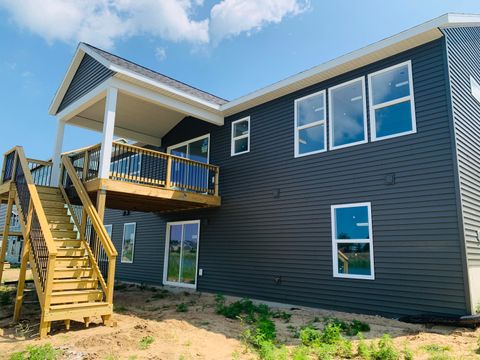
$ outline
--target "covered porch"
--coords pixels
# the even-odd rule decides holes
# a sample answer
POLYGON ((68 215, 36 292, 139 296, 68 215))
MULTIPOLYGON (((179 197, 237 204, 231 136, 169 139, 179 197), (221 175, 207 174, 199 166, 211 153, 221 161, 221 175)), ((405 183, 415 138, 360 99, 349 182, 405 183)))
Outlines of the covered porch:
POLYGON ((85 44, 81 44, 57 93, 50 108, 50 114, 55 116, 57 121, 57 131, 52 157, 50 186, 55 186, 65 181, 63 157, 67 156, 101 214, 105 208, 158 212, 180 211, 208 207, 220 206, 219 185, 219 168, 209 163, 209 157, 192 159, 186 154, 170 154, 162 145, 162 138, 186 117, 219 126, 223 125, 224 118, 220 108, 223 100, 125 60, 85 44), (74 126, 102 133, 102 143, 66 153, 62 151, 66 126, 74 126), (116 137, 126 138, 128 142, 114 141, 116 137))

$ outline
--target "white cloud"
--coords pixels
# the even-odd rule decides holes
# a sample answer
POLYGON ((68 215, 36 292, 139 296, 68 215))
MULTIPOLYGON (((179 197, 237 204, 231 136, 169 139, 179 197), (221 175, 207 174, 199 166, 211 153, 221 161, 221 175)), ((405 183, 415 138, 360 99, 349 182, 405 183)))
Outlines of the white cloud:
POLYGON ((112 48, 116 40, 136 35, 149 34, 174 42, 183 41, 194 43, 205 43, 209 42, 208 25, 208 20, 196 21, 190 18, 193 7, 198 5, 200 1, 182 0, 90 0, 86 1, 72 0, 0 0, 0 8, 5 8, 10 14, 13 21, 20 26, 38 34, 49 42, 60 41, 75 44, 79 41, 85 41, 101 47, 112 48))
POLYGON ((222 39, 253 30, 257 30, 270 23, 279 23, 286 15, 296 15, 309 7, 309 0, 223 0, 212 7, 209 18, 194 20, 196 10, 204 5, 204 0, 40 0, 0 0, 0 8, 6 9, 13 21, 19 26, 39 35, 51 43, 58 41, 75 44, 79 41, 85 41, 104 48, 112 48, 118 40, 140 35, 148 34, 171 42, 188 42, 195 45, 210 44, 212 39, 217 43, 222 39))
POLYGON ((158 61, 162 61, 166 59, 167 55, 166 53, 166 49, 161 47, 157 47, 155 50, 155 56, 158 61))
POLYGON ((253 30, 259 30, 266 25, 270 23, 280 23, 284 17, 290 15, 296 15, 306 10, 310 7, 310 0, 223 0, 214 6, 211 11, 210 33, 214 42, 217 42, 225 38, 236 36, 244 32, 250 33, 253 30))

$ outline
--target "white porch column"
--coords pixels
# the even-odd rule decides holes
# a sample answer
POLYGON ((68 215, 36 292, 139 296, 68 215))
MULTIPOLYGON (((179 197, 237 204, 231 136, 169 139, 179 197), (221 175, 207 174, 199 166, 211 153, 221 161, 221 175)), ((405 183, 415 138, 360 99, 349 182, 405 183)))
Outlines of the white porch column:
POLYGON ((110 87, 107 91, 105 111, 104 118, 103 133, 102 140, 100 158, 99 171, 98 178, 109 179, 110 164, 111 160, 112 145, 114 133, 115 120, 117 99, 118 89, 110 87))
POLYGON ((65 126, 66 122, 64 120, 58 119, 57 122, 56 138, 53 151, 52 158, 52 168, 50 185, 54 187, 58 186, 60 174, 61 160, 61 156, 63 144, 65 126))

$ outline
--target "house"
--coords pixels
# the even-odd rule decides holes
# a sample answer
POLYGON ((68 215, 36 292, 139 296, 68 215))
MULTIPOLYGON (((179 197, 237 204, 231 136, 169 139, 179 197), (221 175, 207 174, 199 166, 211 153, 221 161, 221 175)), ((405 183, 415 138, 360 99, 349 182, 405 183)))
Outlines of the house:
MULTIPOLYGON (((114 279, 133 282, 175 286, 294 304, 395 317, 404 315, 435 314, 458 316, 474 314, 480 301, 480 145, 480 15, 447 14, 232 101, 228 101, 86 44, 80 44, 49 110, 58 120, 57 137, 51 163, 27 159, 19 146, 6 154, 0 192, 18 206, 21 220, 27 223, 28 193, 41 235, 28 248, 24 263, 31 264, 38 291, 44 300, 41 335, 47 334, 51 321, 81 318, 88 324, 90 316, 102 316, 105 322, 110 321, 114 279), (63 132, 66 124, 103 132, 101 144, 62 154, 63 132), (113 141, 117 135, 143 143, 140 147, 113 141), (38 259, 39 243, 47 256, 38 259), (35 162, 31 177, 27 162, 35 162)), ((20 312, 21 295, 14 311, 20 312)))
MULTIPOLYGON (((9 232, 6 244, 7 244, 5 251, 5 259, 9 264, 16 265, 20 263, 20 257, 23 245, 23 240, 17 210, 13 209, 11 217, 10 226, 9 232)), ((0 229, 4 229, 5 220, 6 216, 7 206, 3 204, 0 204, 0 229)), ((4 235, 0 235, 0 242, 3 236, 4 235)))

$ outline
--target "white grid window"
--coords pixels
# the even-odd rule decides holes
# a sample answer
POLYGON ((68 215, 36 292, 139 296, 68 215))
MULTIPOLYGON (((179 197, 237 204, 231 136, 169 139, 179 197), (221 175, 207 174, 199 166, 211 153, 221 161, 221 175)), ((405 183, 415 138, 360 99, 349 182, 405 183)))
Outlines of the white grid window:
POLYGON ((321 91, 295 100, 294 121, 295 132, 294 136, 295 140, 295 157, 299 157, 326 151, 326 98, 325 91, 321 91))
POLYGON ((250 116, 242 119, 232 122, 231 155, 232 156, 248 153, 250 150, 250 116))
POLYGON ((371 140, 376 141, 414 133, 416 132, 416 127, 412 67, 411 60, 368 75, 369 83, 370 126, 371 128, 371 140))
POLYGON ((373 232, 372 228, 371 203, 357 203, 353 204, 333 205, 331 208, 333 271, 334 277, 374 280, 373 232))

